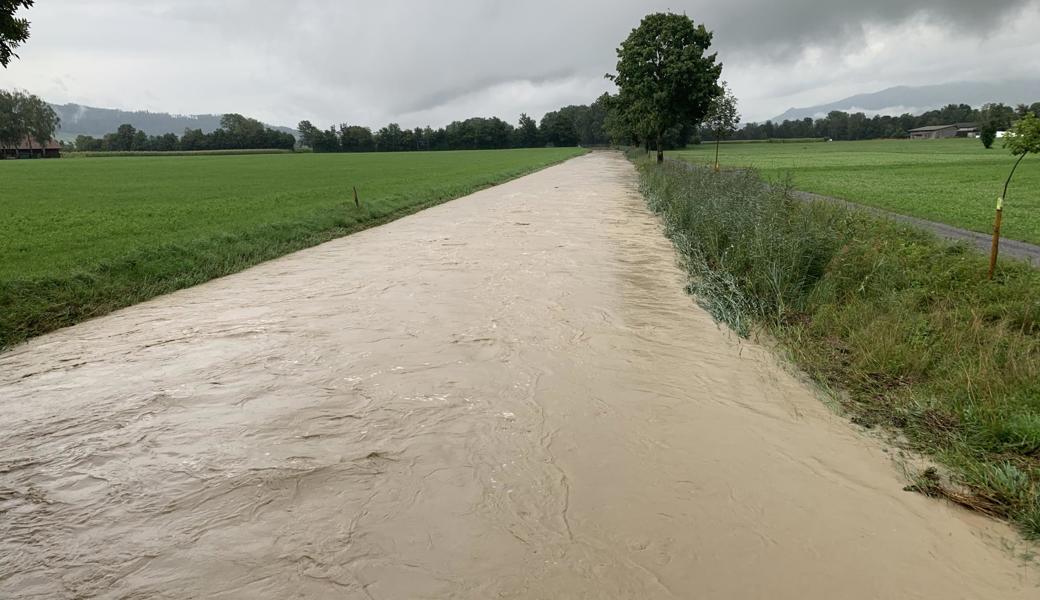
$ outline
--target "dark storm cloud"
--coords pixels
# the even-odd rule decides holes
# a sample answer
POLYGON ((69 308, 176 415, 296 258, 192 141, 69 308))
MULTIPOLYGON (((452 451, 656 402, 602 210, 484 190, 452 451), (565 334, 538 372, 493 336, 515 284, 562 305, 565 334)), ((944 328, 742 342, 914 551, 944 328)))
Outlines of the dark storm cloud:
POLYGON ((633 2, 613 0, 566 2, 547 0, 475 2, 471 0, 443 0, 439 2, 387 1, 380 3, 348 3, 307 0, 290 5, 278 2, 232 0, 214 8, 200 2, 176 3, 167 8, 169 16, 213 25, 225 39, 245 39, 250 43, 274 47, 319 81, 350 82, 396 92, 385 97, 384 106, 394 113, 410 113, 441 106, 454 99, 510 81, 544 82, 575 74, 597 77, 614 68, 616 45, 647 11, 664 10, 682 11, 716 31, 716 46, 762 62, 783 61, 809 44, 844 48, 863 43, 866 25, 894 25, 921 16, 961 34, 985 35, 996 28, 1011 14, 1031 0, 993 0, 986 2, 963 0, 829 0, 766 0, 633 2))
POLYGON ((451 88, 438 89, 425 93, 420 93, 416 95, 409 95, 406 101, 400 104, 399 108, 402 113, 409 113, 446 105, 475 91, 486 89, 499 85, 507 84, 518 79, 522 79, 532 84, 537 85, 559 80, 563 80, 576 75, 573 69, 562 68, 556 70, 524 77, 501 75, 488 76, 476 81, 471 81, 466 84, 451 88))
POLYGON ((1031 0, 788 0, 773 2, 758 0, 735 0, 723 3, 718 9, 705 10, 705 14, 715 19, 715 25, 720 37, 720 43, 745 50, 758 51, 762 59, 778 58, 775 51, 787 52, 798 49, 808 43, 840 47, 862 42, 866 25, 896 25, 917 17, 923 17, 958 34, 986 35, 1002 26, 1009 16, 1036 2, 1031 0))
MULTIPOLYGON (((151 0, 47 0, 32 8, 33 40, 24 48, 22 61, 0 77, 63 100, 115 104, 123 107, 188 112, 236 110, 287 124, 304 117, 327 124, 349 121, 377 125, 393 119, 435 124, 472 114, 497 115, 513 120, 522 110, 536 115, 567 103, 586 102, 611 86, 602 76, 615 68, 615 47, 646 13, 663 10, 683 12, 715 31, 715 46, 726 66, 725 77, 741 86, 750 108, 848 77, 844 84, 874 85, 875 74, 887 70, 894 79, 909 71, 889 59, 899 46, 903 63, 930 55, 914 43, 951 48, 1004 30, 1026 11, 1035 16, 1040 0, 862 0, 593 1, 417 0, 348 1, 336 0, 151 0), (887 33, 911 23, 927 24, 931 37, 926 41, 887 33), (800 61, 813 48, 819 54, 810 73, 800 61), (876 54, 862 57, 850 68, 845 57, 859 56, 866 47, 876 54)), ((1002 60, 998 53, 968 57, 966 66, 985 70, 1002 60)))

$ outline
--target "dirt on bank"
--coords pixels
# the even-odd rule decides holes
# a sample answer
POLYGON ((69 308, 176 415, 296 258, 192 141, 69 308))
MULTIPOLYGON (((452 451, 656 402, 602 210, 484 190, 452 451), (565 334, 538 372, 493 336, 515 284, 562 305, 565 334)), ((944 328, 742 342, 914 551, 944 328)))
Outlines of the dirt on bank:
POLYGON ((811 389, 780 367, 770 353, 721 329, 685 295, 672 249, 635 190, 635 171, 619 154, 595 153, 421 213, 39 338, 0 356, 0 597, 225 598, 896 598, 1037 598, 1037 568, 1014 557, 1015 535, 1003 525, 903 490, 905 483, 887 452, 827 410, 811 389))

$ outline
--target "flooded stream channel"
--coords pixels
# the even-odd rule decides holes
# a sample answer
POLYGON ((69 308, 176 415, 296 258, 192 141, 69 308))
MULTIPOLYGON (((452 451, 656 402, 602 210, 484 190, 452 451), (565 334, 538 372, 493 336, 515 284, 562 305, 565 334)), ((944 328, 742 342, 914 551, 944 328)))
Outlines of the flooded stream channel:
POLYGON ((1033 571, 1000 546, 1014 536, 1005 527, 900 489, 906 484, 882 447, 830 413, 811 389, 778 365, 772 354, 721 329, 685 295, 672 248, 635 190, 635 170, 618 154, 594 153, 462 199, 34 340, 0 356, 0 598, 772 598, 1040 598, 1033 571))

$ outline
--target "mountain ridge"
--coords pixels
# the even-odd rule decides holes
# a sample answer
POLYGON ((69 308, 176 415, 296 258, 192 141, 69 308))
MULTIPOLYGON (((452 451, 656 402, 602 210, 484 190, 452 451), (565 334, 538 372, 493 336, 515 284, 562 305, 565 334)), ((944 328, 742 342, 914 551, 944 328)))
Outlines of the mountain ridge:
POLYGON ((964 103, 976 107, 989 102, 1001 102, 1011 105, 1022 103, 1030 104, 1040 101, 1040 79, 1034 80, 1008 80, 997 82, 964 81, 922 86, 903 85, 891 87, 875 92, 854 95, 832 102, 808 107, 792 108, 771 120, 775 122, 821 117, 834 110, 849 112, 863 112, 869 114, 896 115, 907 113, 917 114, 947 105, 964 103))
MULTIPOLYGON (((119 109, 94 107, 75 103, 56 104, 48 103, 55 111, 61 119, 61 125, 55 137, 64 141, 71 141, 80 135, 99 137, 115 131, 120 125, 128 123, 150 135, 161 135, 169 133, 180 135, 187 129, 200 129, 205 133, 210 133, 220 127, 221 115, 213 114, 183 115, 145 111, 131 111, 119 109)), ((292 128, 267 124, 270 128, 288 133, 297 134, 292 128)))

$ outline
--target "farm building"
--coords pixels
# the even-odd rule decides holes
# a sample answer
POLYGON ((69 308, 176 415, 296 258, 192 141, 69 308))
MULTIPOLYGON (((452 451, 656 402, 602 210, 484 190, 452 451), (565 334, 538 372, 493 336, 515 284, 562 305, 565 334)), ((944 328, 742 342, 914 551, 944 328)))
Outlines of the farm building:
POLYGON ((61 147, 58 141, 52 138, 48 143, 42 145, 27 137, 22 143, 14 147, 0 147, 0 159, 7 158, 60 158, 61 147))
POLYGON ((963 137, 974 138, 979 136, 980 130, 977 124, 972 122, 967 122, 963 123, 956 123, 957 130, 956 137, 963 137))
POLYGON ((939 139, 957 137, 959 129, 955 123, 950 125, 941 125, 920 127, 909 131, 910 139, 939 139))

